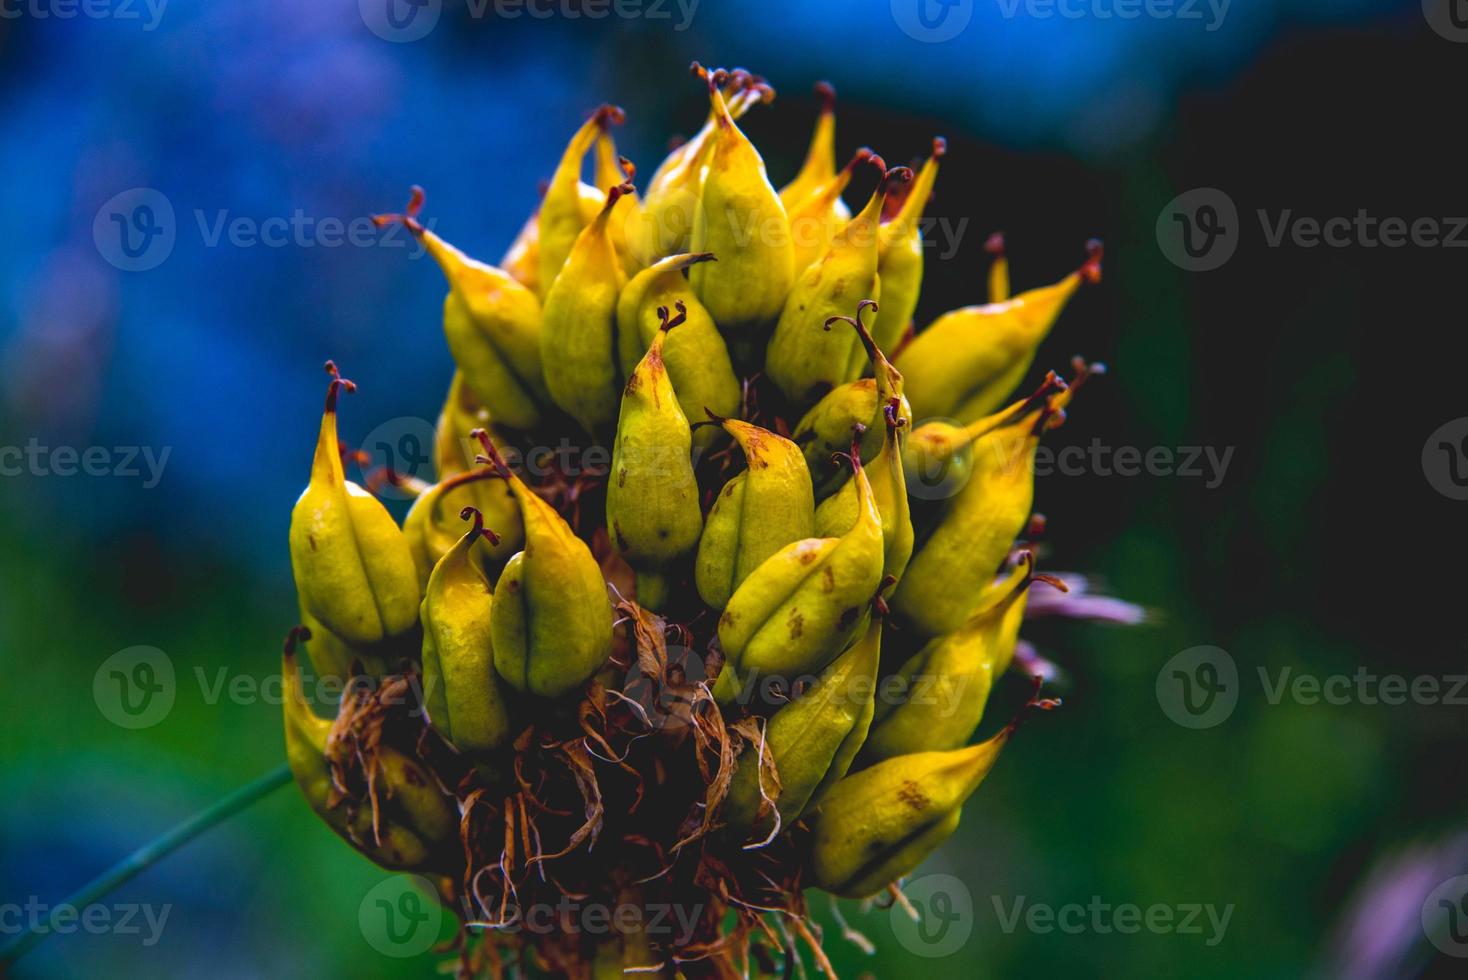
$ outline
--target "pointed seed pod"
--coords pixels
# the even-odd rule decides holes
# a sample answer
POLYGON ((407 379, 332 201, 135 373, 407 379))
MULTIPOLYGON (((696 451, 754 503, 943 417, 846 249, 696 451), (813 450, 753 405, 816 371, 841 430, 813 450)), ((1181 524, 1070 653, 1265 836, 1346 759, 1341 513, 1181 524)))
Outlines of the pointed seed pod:
MULTIPOLYGON (((634 237, 641 262, 646 266, 666 256, 689 251, 695 215, 702 192, 708 162, 719 126, 719 113, 711 110, 703 127, 695 136, 673 149, 653 174, 647 189, 638 233, 634 237)), ((744 72, 731 72, 723 94, 730 118, 738 121, 750 107, 773 99, 774 89, 744 72)))
MULTIPOLYGON (((787 211, 836 174, 835 125, 835 111, 836 91, 829 82, 821 81, 816 84, 815 93, 822 103, 806 156, 798 174, 778 192, 787 211)), ((837 206, 844 208, 838 197, 837 206)))
POLYGON ((722 610, 741 583, 769 557, 797 540, 814 537, 814 501, 809 473, 795 443, 757 425, 708 413, 713 422, 732 437, 744 454, 747 468, 730 479, 716 497, 701 536, 695 566, 695 583, 701 599, 714 609, 722 610))
POLYGON ((371 646, 405 633, 416 627, 418 598, 417 577, 407 539, 382 504, 359 485, 345 478, 337 432, 337 405, 339 390, 355 391, 355 385, 340 377, 333 362, 326 362, 331 376, 309 483, 293 508, 289 537, 293 571, 301 606, 316 620, 349 645, 371 646))
POLYGON ((1080 269, 1054 285, 1032 290, 1000 303, 962 308, 942 315, 916 337, 895 360, 909 383, 916 418, 955 418, 965 425, 995 410, 1021 382, 1040 346, 1068 301, 1083 282, 1099 282, 1102 253, 1100 242, 1088 243, 1089 259, 1080 269))
POLYGON ((985 251, 993 257, 988 275, 989 295, 989 304, 1005 303, 1011 296, 1008 261, 1005 249, 1005 240, 1002 232, 995 232, 986 240, 985 251))
POLYGON ((725 76, 718 72, 710 73, 694 63, 695 72, 706 80, 716 121, 706 173, 694 219, 690 252, 713 252, 720 261, 696 265, 689 273, 694 291, 727 338, 747 339, 762 333, 777 318, 794 279, 793 254, 787 214, 767 176, 761 156, 733 120, 719 86, 725 76))
POLYGON ((861 766, 916 752, 952 750, 966 745, 981 721, 993 681, 1008 668, 1014 651, 1031 584, 1042 580, 1064 591, 1066 587, 1056 579, 1035 574, 1033 553, 1025 550, 1008 576, 990 587, 966 622, 958 630, 930 641, 898 669, 896 689, 917 695, 893 706, 884 702, 860 756, 861 766))
POLYGON ((495 670, 491 635, 493 588, 471 553, 484 539, 495 545, 498 537, 483 525, 483 515, 471 506, 464 507, 459 517, 473 520, 473 526, 434 566, 420 611, 424 630, 422 657, 423 702, 432 726, 447 740, 465 754, 481 756, 504 745, 512 735, 508 701, 495 670))
MULTIPOLYGON (((887 405, 887 416, 880 430, 885 436, 881 448, 868 467, 873 496, 881 520, 884 543, 883 579, 895 585, 902 577, 913 551, 914 533, 902 460, 902 447, 906 426, 897 414, 899 403, 895 399, 887 405)), ((821 503, 815 514, 816 534, 823 537, 836 536, 848 530, 858 518, 858 488, 854 480, 847 480, 840 490, 821 503)), ((854 445, 851 452, 860 453, 860 445, 854 445)))
POLYGON ((787 299, 766 352, 766 372, 792 403, 809 407, 837 385, 859 378, 866 360, 856 338, 847 333, 815 328, 865 298, 880 299, 877 240, 882 203, 893 184, 912 178, 908 168, 886 169, 880 157, 872 156, 870 161, 885 172, 881 182, 865 207, 833 239, 823 256, 801 274, 787 299))
MULTIPOLYGON (((600 135, 612 124, 620 124, 625 117, 621 109, 611 105, 603 105, 597 109, 577 131, 568 144, 548 186, 539 211, 538 236, 540 296, 547 298, 579 235, 590 219, 585 206, 584 184, 580 180, 584 159, 600 135)), ((597 205, 604 199, 605 190, 595 196, 597 205)))
POLYGON ((519 430, 539 424, 549 397, 542 376, 540 343, 541 309, 535 294, 503 270, 470 258, 420 223, 417 216, 425 202, 422 188, 414 186, 406 213, 373 216, 379 226, 399 221, 416 236, 439 265, 450 287, 444 302, 443 325, 449 349, 469 388, 499 423, 519 430))
POLYGON ((718 636, 726 659, 713 693, 725 705, 737 699, 748 685, 764 678, 789 680, 824 669, 864 626, 863 617, 880 584, 884 555, 881 521, 858 453, 850 457, 858 487, 858 520, 839 538, 805 538, 786 546, 759 565, 735 590, 718 622, 718 636))
POLYGON ((910 873, 958 827, 962 803, 978 788, 993 766, 1012 729, 1006 728, 989 740, 972 747, 945 752, 928 752, 895 757, 844 778, 829 789, 812 819, 810 861, 811 883, 839 897, 863 898, 876 894, 890 883, 910 873))
POLYGON ((851 214, 841 198, 858 167, 875 157, 873 151, 863 146, 842 169, 810 191, 806 196, 787 205, 794 249, 796 280, 812 265, 822 257, 840 232, 851 220, 851 214))
MULTIPOLYGON (((630 376, 660 330, 659 309, 680 304, 686 321, 665 340, 663 356, 668 375, 686 418, 699 419, 706 408, 720 415, 731 415, 739 411, 743 392, 724 341, 707 310, 695 298, 682 270, 702 262, 716 260, 712 254, 676 254, 657 261, 633 277, 622 291, 617 304, 617 334, 620 364, 624 376, 630 376)), ((718 435, 717 429, 703 425, 692 433, 694 449, 706 449, 718 435)))
POLYGON ((516 689, 546 697, 560 697, 577 689, 599 669, 612 650, 612 610, 601 571, 588 546, 578 538, 562 517, 507 467, 486 433, 477 432, 488 460, 509 485, 520 507, 525 531, 525 549, 510 558, 496 585, 492 610, 492 640, 495 666, 502 679, 516 689))
POLYGON ((907 439, 903 449, 903 466, 914 509, 933 510, 958 493, 968 482, 972 475, 974 445, 984 436, 1017 419, 1053 393, 1067 386, 1054 372, 1049 372, 1039 388, 1032 394, 994 413, 962 426, 939 420, 931 421, 917 427, 907 439))
POLYGON ((1063 410, 1082 380, 1095 369, 1083 366, 1083 372, 1068 388, 1045 395, 1042 403, 1028 405, 1024 412, 980 438, 973 448, 973 473, 968 482, 946 506, 938 523, 916 551, 891 601, 894 615, 922 636, 938 636, 960 629, 1029 518, 1033 498, 1035 453, 1043 433, 1063 421, 1063 410))
POLYGON ((608 431, 615 422, 620 396, 614 342, 617 300, 626 280, 610 234, 610 217, 620 196, 631 191, 631 185, 621 185, 608 191, 603 211, 580 232, 565 264, 565 275, 552 284, 545 300, 543 326, 540 337, 545 380, 553 401, 592 435, 608 431))
POLYGON ((523 531, 518 506, 505 485, 492 470, 480 469, 449 477, 431 486, 416 498, 404 520, 403 529, 411 550, 422 590, 426 590, 434 567, 461 539, 459 518, 466 508, 504 518, 510 534, 482 535, 472 548, 470 559, 491 582, 498 577, 499 570, 512 554, 519 550, 523 541, 523 531))
MULTIPOLYGON (((626 276, 633 276, 643 265, 629 236, 635 236, 642 220, 642 206, 635 189, 619 194, 608 221, 609 232, 626 276)), ((631 161, 617 155, 614 141, 609 130, 603 130, 598 137, 595 146, 594 186, 598 193, 597 211, 605 194, 614 187, 632 184, 637 170, 631 161)))
POLYGON ((906 399, 904 378, 875 344, 868 344, 862 315, 868 311, 877 312, 878 304, 870 299, 857 303, 856 318, 831 317, 824 326, 828 330, 839 321, 855 325, 871 362, 874 377, 848 382, 832 390, 804 415, 796 427, 792 438, 801 448, 811 474, 817 500, 823 500, 847 481, 845 471, 832 460, 847 448, 853 427, 859 424, 866 427, 861 449, 863 463, 870 463, 883 446, 888 407, 896 398, 898 405, 897 418, 904 427, 911 424, 912 415, 906 399))
POLYGON ((883 285, 882 310, 873 326, 873 333, 879 345, 888 350, 896 350, 908 329, 916 309, 922 282, 924 261, 921 223, 924 211, 931 197, 941 159, 946 154, 947 144, 941 136, 933 140, 931 155, 919 172, 897 215, 882 227, 879 243, 879 270, 883 285))
POLYGON ((818 789, 829 779, 833 783, 845 775, 844 769, 832 779, 833 770, 850 765, 851 757, 840 758, 854 739, 858 746, 866 734, 862 722, 871 718, 880 648, 881 620, 874 618, 864 637, 839 656, 797 699, 779 708, 765 726, 763 744, 748 746, 739 758, 725 806, 724 817, 735 832, 767 840, 800 817, 818 789), (778 775, 778 795, 774 794, 764 770, 767 759, 772 759, 778 775), (773 808, 766 802, 773 797, 773 808))
POLYGON ((439 798, 417 797, 418 786, 406 791, 414 794, 426 828, 413 827, 399 807, 390 802, 374 830, 372 808, 364 805, 352 813, 335 790, 327 755, 332 723, 316 715, 306 699, 295 648, 303 640, 317 641, 307 627, 295 627, 286 641, 282 662, 284 730, 287 760, 296 782, 309 806, 333 831, 380 866, 394 870, 431 870, 442 864, 442 845, 452 839, 456 818, 452 802, 438 793, 428 774, 394 750, 382 747, 382 758, 391 758, 391 779, 383 779, 381 791, 385 797, 408 776, 420 781, 439 798))
POLYGON ((670 318, 667 307, 657 310, 662 323, 648 350, 629 377, 622 397, 607 491, 606 520, 614 546, 637 572, 638 602, 646 608, 661 609, 669 594, 668 569, 697 545, 703 522, 698 487, 691 460, 692 440, 688 421, 680 407, 662 355, 669 332, 686 320, 686 308, 680 300, 676 317, 670 318))

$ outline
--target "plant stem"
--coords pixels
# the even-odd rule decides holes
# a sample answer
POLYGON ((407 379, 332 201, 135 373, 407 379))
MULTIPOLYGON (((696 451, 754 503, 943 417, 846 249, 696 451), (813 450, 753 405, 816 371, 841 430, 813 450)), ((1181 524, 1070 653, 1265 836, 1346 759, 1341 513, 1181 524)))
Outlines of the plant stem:
POLYGON ((44 923, 33 923, 21 934, 0 948, 0 974, 7 972, 10 965, 32 949, 54 930, 55 920, 63 908, 84 909, 204 832, 291 781, 292 775, 289 765, 281 765, 231 793, 138 849, 56 905, 44 923))

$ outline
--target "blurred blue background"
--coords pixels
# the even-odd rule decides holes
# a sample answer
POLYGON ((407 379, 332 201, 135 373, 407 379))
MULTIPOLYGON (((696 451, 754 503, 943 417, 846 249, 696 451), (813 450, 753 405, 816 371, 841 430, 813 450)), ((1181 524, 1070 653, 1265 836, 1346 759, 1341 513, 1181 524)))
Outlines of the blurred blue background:
MULTIPOLYGON (((90 17, 58 0, 0 0, 0 351, 0 445, 105 448, 115 471, 133 446, 137 475, 8 474, 0 479, 0 707, 6 718, 0 761, 12 789, 0 801, 0 902, 55 899, 131 848, 281 759, 277 706, 210 694, 218 678, 266 678, 295 610, 284 536, 314 440, 327 356, 362 386, 344 410, 344 438, 431 424, 451 368, 439 326, 442 278, 401 236, 340 240, 373 212, 398 209, 418 182, 436 231, 475 256, 496 261, 529 213, 570 132, 602 100, 628 109, 618 148, 649 175, 674 135, 693 132, 705 111, 687 62, 746 66, 770 78, 781 96, 746 119, 778 186, 799 166, 821 78, 839 89, 839 154, 868 142, 892 162, 917 158, 939 132, 952 146, 930 215, 964 227, 942 259, 931 254, 919 319, 977 300, 988 232, 1007 231, 1017 288, 1053 281, 1075 266, 1090 235, 1107 239, 1107 283, 1077 299, 1040 359, 1058 365, 1077 349, 1113 367, 1078 403, 1062 443, 1235 447, 1231 470, 1216 489, 1185 478, 1058 477, 1040 486, 1057 566, 1100 572, 1112 590, 1161 612, 1143 631, 1051 626, 1034 637, 1069 672, 1066 709, 1028 727, 965 816, 964 830, 925 870, 959 875, 974 893, 973 937, 953 956, 925 962, 892 938, 886 913, 847 914, 881 946, 875 959, 841 948, 843 973, 940 969, 944 975, 1343 975, 1342 949, 1362 977, 1448 970, 1427 955, 1411 887, 1379 909, 1372 887, 1414 860, 1431 885, 1462 871, 1464 730, 1463 707, 1271 704, 1256 683, 1226 724, 1201 732, 1175 726, 1157 706, 1156 671, 1177 651, 1208 642, 1230 650, 1248 681, 1259 665, 1329 676, 1358 669, 1440 676, 1463 664, 1453 505, 1421 478, 1421 440, 1462 408, 1456 369, 1462 264, 1448 249, 1270 249, 1256 228, 1223 270, 1189 274, 1168 261, 1153 229, 1166 202, 1191 187, 1221 187, 1241 210, 1445 217, 1464 208, 1457 102, 1468 48, 1433 30, 1418 2, 1245 0, 1150 7, 1126 19, 1127 0, 959 0, 940 27, 922 27, 915 0, 645 2, 604 18, 569 0, 543 19, 463 2, 428 0, 394 29, 382 1, 99 3, 90 17), (1234 905, 1225 937, 1004 929, 995 903, 1087 904, 1094 894, 1109 902, 1234 905), (166 719, 138 731, 112 725, 92 697, 93 674, 112 653, 140 643, 165 650, 179 672, 178 697, 166 719), (149 204, 158 223, 118 237, 116 197, 149 204), (230 228, 282 232, 277 240, 244 240, 230 228)), ((357 906, 382 874, 335 840, 287 789, 150 871, 114 898, 172 908, 157 944, 117 934, 56 936, 21 963, 17 976, 429 974, 433 959, 387 960, 363 941, 357 906)))

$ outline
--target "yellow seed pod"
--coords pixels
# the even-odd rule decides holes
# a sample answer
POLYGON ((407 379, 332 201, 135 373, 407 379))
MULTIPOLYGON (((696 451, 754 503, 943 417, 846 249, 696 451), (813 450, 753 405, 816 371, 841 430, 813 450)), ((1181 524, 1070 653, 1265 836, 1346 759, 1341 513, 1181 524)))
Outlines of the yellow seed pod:
POLYGON ((850 212, 840 197, 849 184, 858 166, 875 156, 869 148, 861 148, 845 167, 811 190, 806 196, 787 205, 795 260, 794 266, 797 280, 810 266, 821 258, 839 233, 851 220, 850 212))
POLYGON ((466 507, 508 528, 507 533, 480 538, 472 549, 472 561, 492 582, 507 559, 523 546, 523 530, 518 507, 508 489, 492 470, 481 469, 449 477, 425 489, 415 500, 404 520, 403 531, 408 540, 422 590, 426 589, 433 569, 461 538, 459 520, 466 507))
MULTIPOLYGON (((741 409, 742 387, 734 369, 724 340, 706 309, 695 298, 682 270, 699 263, 716 259, 712 254, 676 254, 656 261, 631 278, 617 299, 617 324, 619 359, 624 376, 630 377, 660 329, 659 308, 679 308, 686 321, 664 341, 663 359, 679 403, 687 419, 701 419, 706 409, 720 415, 733 415, 741 409)), ((718 430, 704 425, 693 432, 694 449, 706 449, 718 435, 718 430)))
POLYGON ((331 375, 309 483, 293 508, 289 536, 292 564, 299 600, 304 610, 343 641, 354 646, 373 646, 416 628, 418 597, 417 577, 407 539, 382 504, 359 485, 345 478, 337 430, 337 403, 339 390, 354 391, 356 386, 340 377, 333 362, 326 362, 331 375))
POLYGON ((491 636, 493 589, 472 553, 482 543, 497 544, 497 536, 484 526, 483 515, 472 507, 464 507, 460 519, 473 519, 473 526, 448 550, 433 568, 420 612, 424 630, 422 657, 423 703, 433 728, 463 753, 481 756, 503 746, 512 735, 509 705, 495 670, 491 636))
MULTIPOLYGON (((897 414, 898 402, 894 400, 887 405, 887 415, 882 428, 885 437, 881 449, 868 466, 873 496, 881 520, 884 543, 883 580, 892 585, 901 580, 913 551, 914 534, 902 457, 905 426, 897 414)), ((851 527, 858 517, 858 488, 855 481, 848 480, 839 491, 822 502, 815 513, 816 534, 823 537, 839 535, 851 527)))
MULTIPOLYGON (((611 105, 603 105, 597 109, 577 131, 568 144, 547 188, 539 210, 538 229, 538 282, 540 296, 545 299, 567 260, 578 237, 588 222, 586 185, 581 182, 582 162, 601 134, 612 124, 620 124, 625 117, 621 109, 611 105)), ((596 194, 596 204, 601 204, 605 190, 596 194)))
POLYGON ((364 805, 352 813, 335 790, 327 754, 332 723, 316 715, 305 696, 296 653, 297 644, 302 640, 319 641, 306 627, 296 627, 287 639, 282 661, 284 729, 287 761, 297 784, 311 809, 337 834, 380 866, 394 870, 438 870, 446 861, 445 847, 454 840, 458 814, 452 800, 443 795, 422 766, 386 746, 379 749, 379 791, 384 804, 375 825, 373 809, 364 805))
MULTIPOLYGON (((643 265, 633 240, 642 221, 642 206, 635 189, 619 194, 608 221, 609 231, 618 257, 626 276, 633 276, 643 265)), ((604 129, 596 139, 594 157, 594 189, 597 193, 596 206, 587 221, 594 219, 606 194, 614 187, 631 184, 637 170, 630 160, 617 155, 614 141, 609 130, 604 129)))
POLYGON ((735 590, 718 622, 718 637, 726 659, 713 691, 720 704, 732 703, 751 684, 764 679, 791 679, 824 669, 864 626, 864 616, 880 585, 885 552, 880 521, 869 482, 857 453, 850 456, 858 489, 858 520, 840 537, 803 539, 789 544, 761 563, 735 590))
POLYGON ((864 312, 877 311, 878 305, 869 299, 858 303, 855 318, 840 316, 829 319, 825 325, 828 330, 838 321, 848 323, 856 328, 869 358, 874 377, 860 379, 837 386, 800 418, 792 437, 801 449, 812 477, 817 499, 823 500, 846 482, 846 474, 834 461, 835 456, 847 449, 854 426, 861 425, 866 428, 861 447, 861 456, 864 464, 872 461, 883 445, 888 406, 896 400, 898 407, 897 416, 901 425, 909 426, 913 417, 905 393, 905 379, 872 341, 863 321, 864 312))
POLYGON ((700 540, 695 565, 695 583, 701 598, 711 607, 722 610, 741 583, 769 557, 795 541, 814 536, 814 500, 809 473, 799 449, 790 441, 757 425, 709 413, 713 421, 733 438, 744 454, 748 467, 727 482, 714 501, 700 540))
MULTIPOLYGON (((815 93, 822 103, 805 159, 797 176, 779 190, 780 199, 788 211, 836 175, 835 126, 835 109, 836 91, 828 81, 816 82, 815 93)), ((829 206, 838 211, 847 211, 841 218, 850 219, 849 211, 838 198, 829 206)))
POLYGON ((1008 261, 1005 249, 1005 241, 1002 232, 996 232, 986 240, 985 251, 993 257, 988 275, 989 303, 993 304, 1006 302, 1011 296, 1008 261))
POLYGON ((669 569, 697 545, 703 523, 698 486, 691 462, 692 443, 690 427, 678 401, 663 360, 663 348, 670 331, 686 320, 686 309, 680 301, 677 316, 670 318, 667 307, 657 310, 662 326, 628 380, 621 401, 606 498, 606 520, 613 544, 637 573, 637 601, 648 609, 663 609, 670 592, 669 569))
POLYGON ((542 295, 539 285, 539 207, 537 206, 498 262, 498 266, 538 296, 542 295))
POLYGON ((707 81, 711 105, 717 120, 694 221, 689 251, 715 253, 718 262, 698 264, 690 272, 690 284, 727 339, 747 340, 759 335, 779 316, 794 277, 794 259, 787 214, 767 176, 762 157, 733 120, 719 87, 728 75, 721 72, 708 72, 695 63, 695 71, 707 81))
POLYGON ((540 343, 541 307, 534 293, 505 271, 470 258, 420 223, 418 216, 425 200, 422 188, 415 186, 407 209, 402 214, 376 215, 373 220, 380 226, 399 221, 416 236, 439 265, 450 287, 444 302, 443 325, 448 346, 465 383, 498 422, 515 429, 531 428, 540 422, 549 399, 542 376, 540 343))
POLYGON ((941 136, 933 140, 931 156, 920 170, 896 216, 882 227, 879 245, 879 271, 883 284, 882 309, 873 326, 873 334, 879 345, 888 350, 896 350, 908 330, 918 303, 924 268, 923 245, 921 223, 923 213, 932 195, 940 161, 946 152, 946 142, 941 136))
POLYGON ((843 778, 865 736, 872 717, 882 622, 874 617, 862 638, 841 655, 795 700, 779 708, 765 726, 763 744, 748 746, 741 755, 725 803, 724 817, 735 833, 767 837, 797 820, 822 787, 843 778), (772 759, 779 781, 778 793, 770 783, 766 765, 772 759))
POLYGON ((1046 395, 1041 403, 1027 406, 1026 410, 979 439, 973 449, 973 473, 968 482, 947 505, 937 523, 913 557, 891 601, 894 615, 921 636, 938 636, 960 628, 1028 520, 1033 499, 1035 453, 1042 433, 1063 422, 1063 409, 1078 386, 1074 381, 1069 388, 1046 395))
POLYGON ((866 206, 834 237, 822 257, 801 273, 786 301, 766 352, 765 372, 792 403, 808 407, 837 386, 860 377, 867 361, 858 339, 847 333, 815 328, 861 301, 879 299, 881 287, 878 275, 878 230, 883 202, 892 186, 912 178, 911 170, 901 167, 887 170, 880 157, 872 156, 869 160, 885 174, 866 206))
POLYGON ((496 584, 492 614, 492 635, 495 666, 501 678, 517 690, 548 697, 561 697, 579 688, 601 668, 612 649, 612 616, 604 579, 595 558, 562 517, 508 468, 486 433, 477 433, 489 461, 506 481, 520 506, 525 533, 525 548, 510 559, 496 584))
MULTIPOLYGON (((695 136, 673 149, 655 171, 649 183, 635 234, 631 235, 642 264, 649 265, 664 257, 689 251, 694 220, 720 115, 711 110, 703 127, 695 136)), ((723 94, 730 119, 739 120, 751 106, 773 99, 774 91, 767 84, 742 71, 730 72, 723 94)))
POLYGON ((627 280, 612 240, 610 219, 619 198, 632 190, 629 184, 611 188, 601 213, 580 232, 565 263, 565 274, 552 285, 545 299, 543 323, 540 339, 545 380, 553 401, 592 435, 609 431, 616 420, 620 398, 615 345, 617 299, 627 280))
POLYGON ((963 749, 898 756, 851 775, 832 785, 811 820, 810 868, 812 884, 840 897, 863 898, 876 894, 891 883, 910 873, 958 828, 962 803, 978 788, 992 768, 1011 732, 1011 726, 985 742, 963 749))
POLYGON ((1012 422, 1056 391, 1063 390, 1066 386, 1054 372, 1050 372, 1035 393, 999 411, 963 426, 936 419, 918 426, 908 437, 903 449, 903 467, 914 509, 931 510, 956 495, 971 479, 973 468, 973 449, 979 439, 1005 424, 1012 422))
POLYGON ((916 752, 949 750, 965 746, 979 725, 994 680, 1010 666, 1031 585, 1042 580, 1064 590, 1065 586, 1056 579, 1034 573, 1033 553, 1024 550, 1008 576, 988 589, 969 618, 957 631, 932 640, 898 669, 896 689, 907 694, 906 700, 896 704, 883 701, 860 757, 861 766, 916 752))
POLYGON ((1032 363, 1039 344, 1045 339, 1064 307, 1083 281, 1099 282, 1102 252, 1099 241, 1089 244, 1090 257, 1080 269, 1054 285, 1028 291, 1003 302, 962 308, 942 315, 912 341, 898 356, 895 363, 907 379, 916 418, 953 418, 963 423, 973 422, 996 409, 1021 382, 1032 363))

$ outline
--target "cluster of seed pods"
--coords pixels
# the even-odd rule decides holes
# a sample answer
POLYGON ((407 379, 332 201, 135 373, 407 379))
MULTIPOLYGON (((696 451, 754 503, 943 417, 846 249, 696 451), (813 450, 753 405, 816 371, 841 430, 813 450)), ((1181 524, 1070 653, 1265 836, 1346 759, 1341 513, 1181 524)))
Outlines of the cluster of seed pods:
POLYGON ((705 126, 663 160, 640 195, 611 135, 623 112, 604 105, 572 137, 535 213, 497 266, 471 259, 420 222, 421 190, 403 214, 379 217, 417 235, 449 281, 442 322, 456 368, 438 424, 433 484, 381 471, 356 484, 336 425, 342 395, 356 389, 333 366, 309 484, 293 510, 289 544, 302 618, 285 648, 287 754, 309 803, 332 829, 382 866, 422 873, 466 924, 457 944, 463 973, 497 973, 512 961, 558 975, 732 976, 788 969, 799 935, 829 972, 803 890, 862 900, 892 889, 956 829, 963 804, 989 773, 1016 722, 975 743, 992 685, 1013 664, 1031 587, 1066 588, 1038 572, 1029 547, 1036 448, 1096 366, 1077 361, 1069 381, 1052 372, 1008 404, 1031 370, 1037 349, 1080 284, 1100 280, 1100 245, 1092 242, 1082 267, 1053 285, 1011 296, 1001 240, 992 240, 988 300, 913 328, 925 257, 919 224, 947 148, 940 137, 915 173, 864 149, 838 168, 830 86, 802 170, 778 192, 738 120, 775 94, 763 78, 693 66, 711 102, 705 126), (527 905, 567 899, 616 905, 680 904, 693 925, 673 935, 634 924, 605 935, 519 929, 527 905), (610 447, 607 467, 526 466, 534 447, 566 441, 610 447), (317 678, 341 680, 345 694, 331 706, 310 703, 296 658, 303 640, 317 678), (372 491, 388 482, 416 498, 400 524, 372 491), (854 213, 841 195, 867 169, 876 187, 854 213))

